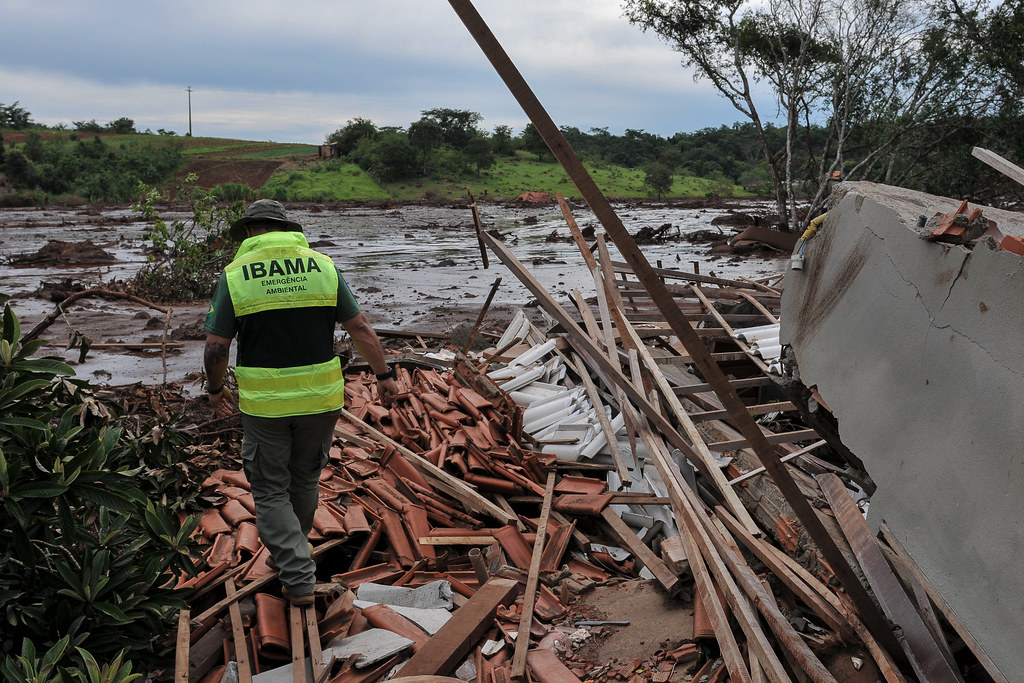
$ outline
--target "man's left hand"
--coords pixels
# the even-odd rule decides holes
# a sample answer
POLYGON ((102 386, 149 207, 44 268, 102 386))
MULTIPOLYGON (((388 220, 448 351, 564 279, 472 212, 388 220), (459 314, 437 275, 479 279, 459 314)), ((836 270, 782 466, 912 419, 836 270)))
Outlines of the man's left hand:
POLYGON ((389 408, 394 404, 399 392, 398 384, 394 378, 389 378, 384 380, 378 380, 377 385, 377 391, 382 403, 385 407, 389 408))

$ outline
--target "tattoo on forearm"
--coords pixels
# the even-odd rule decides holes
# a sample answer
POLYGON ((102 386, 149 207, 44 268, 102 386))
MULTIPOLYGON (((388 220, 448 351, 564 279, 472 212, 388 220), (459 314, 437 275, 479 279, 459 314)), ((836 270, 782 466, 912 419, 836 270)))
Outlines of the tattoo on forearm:
POLYGON ((204 362, 208 368, 227 361, 229 353, 228 346, 220 342, 208 342, 204 348, 204 362))

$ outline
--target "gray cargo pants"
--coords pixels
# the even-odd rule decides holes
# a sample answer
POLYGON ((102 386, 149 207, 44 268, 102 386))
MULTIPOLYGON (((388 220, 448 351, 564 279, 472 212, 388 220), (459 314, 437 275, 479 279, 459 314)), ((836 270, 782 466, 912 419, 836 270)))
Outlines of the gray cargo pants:
POLYGON ((319 476, 327 462, 334 429, 341 411, 332 411, 327 413, 277 418, 258 417, 242 414, 243 433, 242 452, 244 472, 250 484, 255 503, 257 525, 262 543, 266 545, 279 569, 281 582, 295 595, 309 594, 313 590, 316 566, 310 555, 307 537, 312 528, 314 515, 318 504, 319 476))

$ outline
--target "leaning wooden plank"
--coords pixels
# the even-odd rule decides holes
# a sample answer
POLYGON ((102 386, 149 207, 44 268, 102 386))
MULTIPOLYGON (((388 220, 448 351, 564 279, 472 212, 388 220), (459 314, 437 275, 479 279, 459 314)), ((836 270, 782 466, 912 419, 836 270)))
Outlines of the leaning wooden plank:
POLYGON ((530 633, 534 617, 534 608, 536 603, 541 561, 552 504, 556 474, 550 471, 547 475, 545 492, 524 593, 523 607, 518 628, 511 669, 513 679, 521 680, 526 678, 527 653, 529 649, 530 633))
POLYGON ((683 482, 663 443, 646 434, 645 442, 672 499, 677 521, 690 539, 690 545, 704 557, 737 620, 747 637, 748 645, 756 654, 765 674, 771 681, 789 681, 789 676, 760 625, 760 621, 750 602, 755 605, 786 654, 810 680, 820 683, 835 683, 835 679, 800 637, 755 575, 712 523, 696 493, 683 482))
MULTIPOLYGON (((240 683, 252 683, 252 671, 249 658, 248 644, 245 636, 239 603, 235 601, 229 605, 229 612, 235 655, 238 671, 238 679, 240 683)), ((236 587, 233 578, 229 578, 225 585, 226 594, 231 598, 236 592, 236 587)))
POLYGON ((424 675, 447 675, 457 666, 472 647, 492 626, 496 608, 500 605, 507 605, 514 599, 518 589, 518 582, 509 579, 493 578, 483 585, 453 616, 397 673, 397 677, 424 675))
POLYGON ((357 425, 382 443, 392 445, 412 464, 424 474, 443 483, 458 492, 458 499, 467 506, 479 512, 489 515, 505 524, 515 524, 516 516, 511 515, 498 506, 487 499, 460 479, 451 475, 421 456, 415 453, 357 417, 344 408, 341 415, 353 424, 357 425))
POLYGON ((816 477, 843 533, 849 542, 880 605, 891 620, 902 629, 903 635, 902 645, 916 674, 921 680, 939 683, 963 682, 958 673, 950 667, 939 650, 930 632, 893 573, 870 531, 858 507, 839 478, 832 474, 823 474, 816 477))
POLYGON ((190 622, 189 614, 190 610, 186 608, 181 610, 179 613, 176 638, 175 667, 175 683, 188 683, 189 675, 190 622))
POLYGON ((1009 679, 1002 673, 967 627, 955 613, 941 593, 937 590, 889 528, 884 521, 880 527, 883 538, 902 560, 907 568, 917 579, 924 589, 928 596, 940 611, 946 620, 975 656, 995 683, 1009 683, 1009 679))
POLYGON ((856 634, 849 622, 826 600, 805 583, 774 555, 764 549, 765 542, 748 533, 726 509, 717 506, 715 512, 733 536, 765 564, 785 586, 816 614, 822 621, 839 634, 845 641, 849 642, 856 638, 856 634))
POLYGON ((671 597, 675 595, 682 587, 679 576, 668 567, 630 528, 615 512, 611 507, 605 507, 601 513, 602 518, 612 531, 614 535, 655 577, 671 597))
MULTIPOLYGON (((780 402, 759 404, 748 406, 748 412, 752 415, 760 415, 779 412, 787 412, 795 410, 796 406, 792 402, 786 401, 780 402)), ((723 410, 709 410, 689 413, 691 419, 695 422, 700 422, 712 420, 719 420, 728 419, 729 415, 728 411, 723 410)))
POLYGON ((997 154, 984 148, 974 147, 972 150, 972 155, 996 170, 1019 183, 1024 185, 1024 169, 1016 165, 997 154))
MULTIPOLYGON (((636 337, 634 329, 630 323, 624 321, 622 332, 630 337, 669 411, 681 426, 692 445, 693 450, 704 465, 702 471, 706 471, 726 502, 726 506, 741 523, 753 534, 759 534, 760 530, 743 505, 735 491, 729 484, 698 429, 685 410, 650 352, 640 339, 636 337)), ((603 262, 610 260, 603 241, 598 241, 603 262)))

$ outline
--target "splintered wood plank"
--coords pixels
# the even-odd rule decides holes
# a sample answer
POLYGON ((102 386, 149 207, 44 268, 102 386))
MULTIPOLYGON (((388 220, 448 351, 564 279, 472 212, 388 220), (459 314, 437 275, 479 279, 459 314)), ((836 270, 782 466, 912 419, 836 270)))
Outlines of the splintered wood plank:
POLYGON ((186 608, 181 610, 179 614, 177 629, 175 661, 175 683, 188 683, 189 675, 190 622, 190 610, 186 608))
POLYGON ((325 664, 321 645, 317 619, 316 610, 314 606, 308 606, 303 609, 306 630, 314 681, 320 680, 325 671, 325 664))
POLYGON ((902 646, 916 674, 921 680, 939 683, 963 682, 961 678, 950 666, 942 655, 929 630, 907 594, 902 588, 871 533, 858 507, 839 478, 832 474, 822 474, 816 478, 873 591, 886 615, 903 630, 902 646))
POLYGON ((493 578, 483 585, 430 639, 397 673, 397 677, 418 676, 444 676, 454 670, 473 646, 493 625, 496 608, 500 605, 508 605, 515 597, 518 590, 518 582, 509 579, 493 578))
POLYGON ((304 627, 301 608, 295 605, 289 605, 289 624, 293 683, 307 683, 306 678, 304 643, 304 627))
POLYGON ((552 504, 556 476, 554 472, 548 472, 544 497, 524 593, 524 602, 516 639, 512 664, 512 678, 521 681, 526 675, 527 655, 539 580, 540 567, 552 504))
MULTIPOLYGON (((229 613, 236 661, 238 669, 238 675, 240 683, 252 683, 252 671, 249 658, 248 645, 244 632, 240 608, 238 602, 234 600, 229 607, 229 613)), ((228 597, 233 597, 237 591, 233 578, 228 578, 225 584, 225 589, 228 597)))

